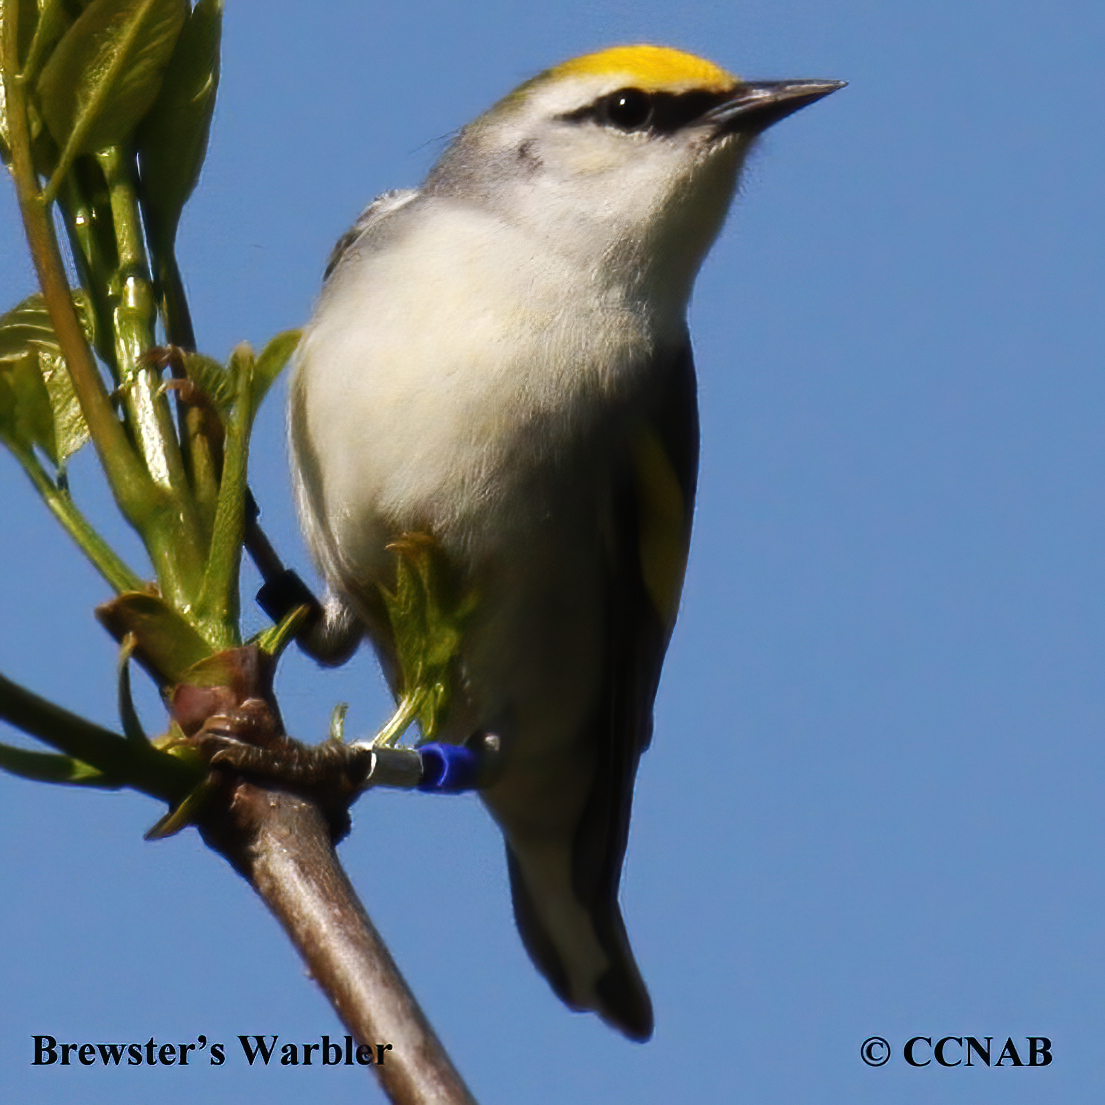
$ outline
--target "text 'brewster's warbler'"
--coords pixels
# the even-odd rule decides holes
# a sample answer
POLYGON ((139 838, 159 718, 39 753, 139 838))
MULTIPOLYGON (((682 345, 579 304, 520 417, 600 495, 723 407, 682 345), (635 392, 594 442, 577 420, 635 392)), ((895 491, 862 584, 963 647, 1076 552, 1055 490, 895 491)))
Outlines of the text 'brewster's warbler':
POLYGON ((481 796, 504 832, 516 920, 528 953, 559 996, 573 1009, 591 1009, 632 1038, 647 1039, 654 1025, 650 1000, 631 951, 618 903, 635 772, 649 740, 662 661, 677 613, 691 533, 698 453, 697 393, 685 313, 696 274, 727 213, 745 154, 763 129, 842 86, 834 81, 746 82, 697 57, 653 45, 614 48, 566 62, 525 83, 461 131, 419 189, 387 193, 370 206, 335 251, 317 310, 301 342, 290 392, 290 431, 302 524, 331 594, 318 651, 336 661, 367 633, 397 696, 403 694, 403 659, 386 599, 397 591, 397 541, 432 546, 447 588, 464 608, 436 739, 459 743, 485 733, 499 739, 501 769, 481 796))

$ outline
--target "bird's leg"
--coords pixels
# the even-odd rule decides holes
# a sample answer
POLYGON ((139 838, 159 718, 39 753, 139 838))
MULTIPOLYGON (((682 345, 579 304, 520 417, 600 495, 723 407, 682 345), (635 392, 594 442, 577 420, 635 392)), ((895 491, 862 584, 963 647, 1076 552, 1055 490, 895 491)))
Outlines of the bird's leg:
POLYGON ((363 628, 356 620, 322 603, 294 570, 286 568, 259 524, 259 508, 251 492, 247 491, 246 500, 247 520, 244 544, 264 580, 256 595, 257 604, 278 624, 298 607, 306 607, 306 616, 296 633, 296 642, 302 651, 321 664, 330 667, 342 665, 354 654, 363 636, 363 628))
POLYGON ((271 672, 283 641, 304 639, 297 623, 314 612, 317 621, 324 617, 322 608, 294 573, 285 570, 274 555, 261 554, 270 572, 262 592, 272 599, 267 612, 280 619, 264 646, 273 653, 251 646, 218 654, 193 667, 169 695, 175 730, 161 744, 189 746, 211 769, 203 783, 150 832, 156 836, 169 835, 189 822, 210 791, 238 775, 257 778, 316 795, 333 814, 336 835, 341 835, 348 806, 363 790, 379 785, 449 792, 485 786, 498 768, 499 738, 480 732, 463 745, 433 744, 450 702, 453 669, 462 642, 462 626, 474 604, 471 593, 458 598, 436 541, 423 534, 404 534, 389 547, 396 553, 395 590, 379 589, 392 628, 403 688, 395 714, 372 741, 346 743, 341 738, 341 715, 331 724, 332 738, 318 745, 306 745, 285 734, 271 695, 271 672), (397 746, 402 735, 416 722, 424 736, 417 749, 397 746))

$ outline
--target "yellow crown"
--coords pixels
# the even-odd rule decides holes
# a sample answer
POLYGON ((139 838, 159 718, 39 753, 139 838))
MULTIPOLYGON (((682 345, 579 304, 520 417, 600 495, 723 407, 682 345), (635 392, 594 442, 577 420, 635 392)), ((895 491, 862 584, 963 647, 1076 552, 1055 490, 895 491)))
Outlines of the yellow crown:
POLYGON ((678 92, 693 89, 725 91, 734 87, 739 78, 704 59, 670 48, 644 44, 615 47, 571 59, 546 71, 537 80, 556 80, 564 77, 592 75, 624 75, 627 83, 648 92, 665 91, 678 92))

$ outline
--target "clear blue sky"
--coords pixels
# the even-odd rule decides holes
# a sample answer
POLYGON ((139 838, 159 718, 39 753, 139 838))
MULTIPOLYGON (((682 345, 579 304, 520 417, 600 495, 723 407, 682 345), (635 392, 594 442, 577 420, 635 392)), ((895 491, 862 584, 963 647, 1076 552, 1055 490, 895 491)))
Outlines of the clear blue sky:
MULTIPOLYGON (((330 244, 376 192, 419 182, 449 133, 540 67, 613 42, 654 41, 690 49, 749 76, 847 78, 851 87, 773 129, 752 164, 740 203, 702 272, 691 313, 704 416, 701 490, 687 590, 658 701, 656 738, 641 767, 624 894, 627 922, 658 1012, 655 1040, 642 1048, 561 1007, 528 962, 513 929, 500 838, 475 799, 378 793, 362 799, 342 857, 413 986, 481 1102, 712 1102, 970 1105, 1099 1102, 1105 1081, 1105 629, 1103 599, 1105 160, 1101 126, 1105 9, 1090 0, 899 0, 509 4, 228 2, 223 80, 207 169, 182 227, 181 252, 202 348, 216 355, 306 320, 330 244), (909 1069, 898 1051, 909 1036, 1051 1037, 1055 1062, 1045 1069, 909 1069), (886 1067, 866 1068, 859 1046, 876 1033, 896 1046, 886 1067)), ((67 792, 0 777, 0 1096, 15 1102, 352 1102, 379 1098, 358 1070, 252 1070, 234 1053, 222 1069, 32 1069, 31 1034, 73 1041, 234 1039, 242 1032, 306 1041, 342 1029, 251 891, 190 832, 153 846, 140 837, 163 810, 140 795, 67 792)), ((89 614, 105 593, 6 456, 0 456, 0 671, 112 725, 114 647, 89 614)), ((321 739, 334 701, 349 700, 351 731, 371 732, 387 711, 379 678, 365 653, 347 671, 324 675, 296 656, 282 670, 281 701, 293 733, 321 739)), ((306 570, 289 500, 280 393, 269 398, 253 453, 254 481, 274 538, 306 570)), ((32 290, 9 187, 0 191, 0 307, 32 290)), ((88 457, 74 462, 74 491, 110 517, 88 457)))

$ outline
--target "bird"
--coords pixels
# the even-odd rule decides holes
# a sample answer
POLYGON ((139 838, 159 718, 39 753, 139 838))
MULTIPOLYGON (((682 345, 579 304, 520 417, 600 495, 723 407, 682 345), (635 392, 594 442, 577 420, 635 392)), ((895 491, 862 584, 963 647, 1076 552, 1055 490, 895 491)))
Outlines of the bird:
POLYGON ((746 154, 766 127, 843 86, 830 80, 746 81, 700 57, 662 45, 614 46, 563 62, 531 78, 458 131, 419 188, 387 192, 372 202, 333 251, 317 305, 296 352, 288 394, 289 443, 300 523, 328 591, 314 654, 338 663, 367 636, 395 693, 402 693, 395 634, 380 597, 396 584, 396 543, 412 533, 431 543, 448 579, 471 600, 454 660, 451 700, 435 739, 460 744, 477 734, 494 734, 500 767, 480 797, 504 834, 514 914, 525 950, 561 1000, 572 1010, 591 1011, 632 1040, 647 1040, 655 1027, 651 999, 632 952, 619 902, 635 776, 652 737, 654 699, 679 606, 691 535, 699 452, 698 401, 686 312, 697 272, 727 216, 746 154))

